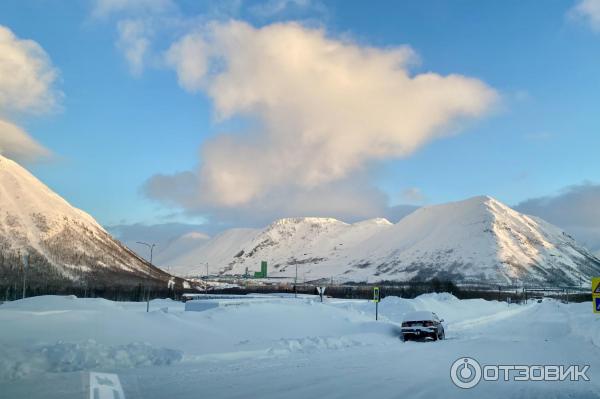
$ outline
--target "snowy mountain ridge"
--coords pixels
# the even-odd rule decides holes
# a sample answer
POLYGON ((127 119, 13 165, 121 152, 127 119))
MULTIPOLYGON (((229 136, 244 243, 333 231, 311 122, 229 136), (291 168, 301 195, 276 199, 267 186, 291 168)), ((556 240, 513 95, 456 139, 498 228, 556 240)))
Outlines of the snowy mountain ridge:
POLYGON ((263 229, 245 229, 243 234, 227 231, 172 259, 164 260, 177 274, 186 275, 206 273, 193 265, 209 263, 211 273, 232 274, 244 274, 246 270, 255 271, 262 260, 268 261, 270 277, 295 277, 296 266, 301 279, 311 280, 334 278, 348 281, 407 280, 426 280, 434 277, 461 282, 469 281, 507 284, 538 283, 577 284, 600 272, 600 261, 560 229, 538 218, 522 214, 488 196, 478 196, 462 201, 420 208, 395 224, 383 219, 374 219, 350 224, 331 218, 287 218, 278 220, 263 229))
POLYGON ((22 264, 21 256, 25 253, 29 253, 33 280, 38 272, 43 279, 48 275, 68 280, 84 280, 92 274, 97 280, 101 276, 108 278, 114 271, 124 278, 136 276, 161 280, 167 278, 167 274, 149 264, 113 238, 88 214, 74 207, 15 162, 0 155, 0 270, 5 278, 10 279, 11 273, 22 264))

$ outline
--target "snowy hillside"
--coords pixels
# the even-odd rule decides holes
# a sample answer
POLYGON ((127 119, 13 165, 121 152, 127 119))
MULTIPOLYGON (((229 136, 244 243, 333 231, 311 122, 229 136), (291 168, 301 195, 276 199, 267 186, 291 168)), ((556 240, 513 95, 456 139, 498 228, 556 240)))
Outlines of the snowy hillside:
POLYGON ((160 257, 157 263, 169 267, 173 267, 174 273, 186 274, 203 275, 206 273, 206 263, 209 262, 211 273, 215 272, 215 266, 218 265, 228 264, 234 257, 238 253, 239 249, 260 232, 261 230, 236 228, 228 230, 220 234, 209 240, 204 240, 197 242, 197 246, 186 252, 178 253, 172 260, 162 255, 171 253, 173 247, 180 247, 181 239, 177 240, 158 256, 160 257), (184 267, 177 267, 183 265, 184 267))
POLYGON ((53 280, 80 280, 109 281, 114 284, 124 283, 130 278, 140 277, 163 280, 169 277, 166 273, 150 265, 114 239, 88 214, 73 207, 18 164, 0 155, 0 279, 9 281, 22 265, 21 255, 27 252, 30 256, 30 282, 35 283, 34 279, 53 280))
POLYGON ((355 252, 354 257, 362 258, 363 265, 375 266, 375 274, 388 276, 400 275, 404 278, 414 278, 420 280, 434 275, 443 278, 458 280, 465 278, 477 281, 490 281, 502 283, 525 282, 550 282, 579 284, 580 278, 586 280, 600 271, 600 261, 583 248, 577 245, 571 237, 556 227, 538 218, 520 214, 491 197, 481 196, 458 202, 422 208, 403 219, 384 235, 379 235, 364 243, 361 254, 355 252))
POLYGON ((154 263, 158 264, 162 264, 164 260, 168 260, 176 258, 182 254, 187 254, 199 247, 210 239, 210 236, 204 233, 193 231, 184 234, 178 237, 166 244, 157 248, 154 253, 154 263))
POLYGON ((203 274, 205 262, 209 263, 211 273, 244 274, 247 267, 251 272, 259 269, 260 260, 268 260, 270 277, 293 277, 298 264, 299 279, 313 280, 323 278, 334 278, 347 281, 410 280, 425 280, 435 277, 452 280, 508 284, 513 283, 538 283, 579 284, 590 276, 600 274, 600 260, 575 242, 568 234, 538 218, 521 214, 492 198, 481 196, 458 202, 420 208, 394 225, 384 219, 374 219, 352 224, 329 218, 299 218, 281 219, 262 230, 246 229, 229 230, 186 253, 164 262, 177 274, 203 274))

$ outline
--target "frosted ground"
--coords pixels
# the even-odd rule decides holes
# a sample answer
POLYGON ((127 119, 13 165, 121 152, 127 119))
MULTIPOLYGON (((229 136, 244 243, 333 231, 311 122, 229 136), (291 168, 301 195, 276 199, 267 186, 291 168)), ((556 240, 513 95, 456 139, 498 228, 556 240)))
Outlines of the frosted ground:
POLYGON ((151 301, 151 312, 145 313, 145 304, 51 296, 32 298, 0 305, 0 398, 86 398, 90 370, 118 374, 127 398, 303 398, 316 397, 339 398, 377 397, 382 398, 479 398, 483 397, 562 398, 600 398, 600 317, 591 313, 591 303, 565 305, 554 301, 509 306, 505 303, 480 300, 459 300, 448 294, 429 294, 413 299, 385 298, 380 305, 380 321, 374 321, 374 304, 366 301, 330 299, 322 305, 313 297, 259 300, 241 305, 221 307, 202 312, 185 312, 183 303, 166 300, 151 301), (471 390, 460 390, 450 381, 450 366, 458 357, 470 356, 485 364, 589 364, 589 382, 482 382, 471 390), (407 310, 433 310, 445 320, 447 340, 438 342, 401 342, 398 337, 399 323, 407 310))

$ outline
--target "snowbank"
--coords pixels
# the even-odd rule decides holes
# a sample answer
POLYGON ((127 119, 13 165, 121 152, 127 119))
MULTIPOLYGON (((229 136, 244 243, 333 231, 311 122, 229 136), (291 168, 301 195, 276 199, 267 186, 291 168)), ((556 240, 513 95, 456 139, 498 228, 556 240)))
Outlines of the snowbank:
MULTIPOLYGON (((374 321, 375 304, 369 301, 328 299, 324 304, 309 297, 295 299, 263 296, 260 300, 248 300, 244 306, 221 306, 201 312, 185 312, 183 303, 167 300, 151 300, 150 312, 146 313, 146 303, 114 302, 101 299, 78 299, 74 297, 46 296, 0 304, 0 387, 30 378, 88 370, 127 373, 146 373, 156 368, 161 376, 173 367, 173 379, 183 370, 193 369, 194 376, 207 370, 228 370, 226 375, 252 369, 259 364, 280 364, 272 373, 281 373, 292 363, 301 361, 300 367, 331 361, 335 369, 363 372, 362 367, 369 368, 375 358, 388 363, 390 370, 377 370, 393 380, 410 374, 408 382, 420 378, 413 365, 432 367, 447 382, 448 365, 457 358, 475 351, 489 361, 510 361, 531 362, 540 360, 557 361, 549 342, 562 342, 555 347, 563 350, 563 342, 568 343, 570 352, 582 354, 580 348, 600 348, 600 319, 593 316, 590 303, 565 305, 555 302, 522 306, 476 299, 460 300, 449 294, 426 294, 413 299, 385 297, 379 305, 380 321, 374 321), (434 344, 400 343, 398 326, 404 313, 429 309, 445 319, 447 341, 434 344), (538 351, 527 349, 542 344, 538 351)), ((207 374, 208 386, 221 387, 207 374)), ((297 378, 291 371, 287 378, 297 378)))
POLYGON ((564 309, 567 308, 571 310, 568 314, 568 324, 570 327, 572 334, 583 338, 589 341, 595 346, 600 348, 600 317, 597 315, 592 313, 593 309, 592 302, 587 302, 583 303, 573 304, 566 305, 558 302, 555 306, 559 306, 564 309))
POLYGON ((145 343, 131 343, 123 345, 109 346, 100 344, 91 339, 79 343, 69 343, 60 341, 50 345, 40 345, 33 348, 21 349, 5 347, 0 347, 0 381, 26 377, 46 372, 68 372, 84 370, 105 370, 120 369, 147 366, 169 365, 182 360, 182 352, 164 348, 155 348, 145 343))

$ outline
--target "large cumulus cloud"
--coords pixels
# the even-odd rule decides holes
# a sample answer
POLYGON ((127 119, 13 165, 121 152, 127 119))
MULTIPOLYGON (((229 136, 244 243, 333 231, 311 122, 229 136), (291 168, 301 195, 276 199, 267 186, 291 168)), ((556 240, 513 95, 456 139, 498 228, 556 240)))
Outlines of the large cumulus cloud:
POLYGON ((199 168, 170 176, 155 176, 146 184, 146 192, 152 197, 191 209, 217 211, 253 209, 258 206, 281 210, 285 214, 307 212, 322 214, 329 208, 344 209, 341 213, 371 215, 385 211, 387 198, 363 178, 377 162, 392 158, 406 157, 430 141, 455 132, 462 121, 483 116, 489 112, 497 98, 497 92, 480 80, 462 75, 443 75, 432 73, 411 74, 410 67, 416 58, 411 47, 375 48, 328 36, 324 30, 308 28, 296 23, 277 23, 258 28, 244 22, 232 20, 227 22, 213 22, 187 34, 171 46, 165 56, 166 63, 177 73, 179 85, 192 92, 202 92, 212 99, 217 119, 243 118, 249 127, 242 133, 217 135, 201 147, 199 168))

